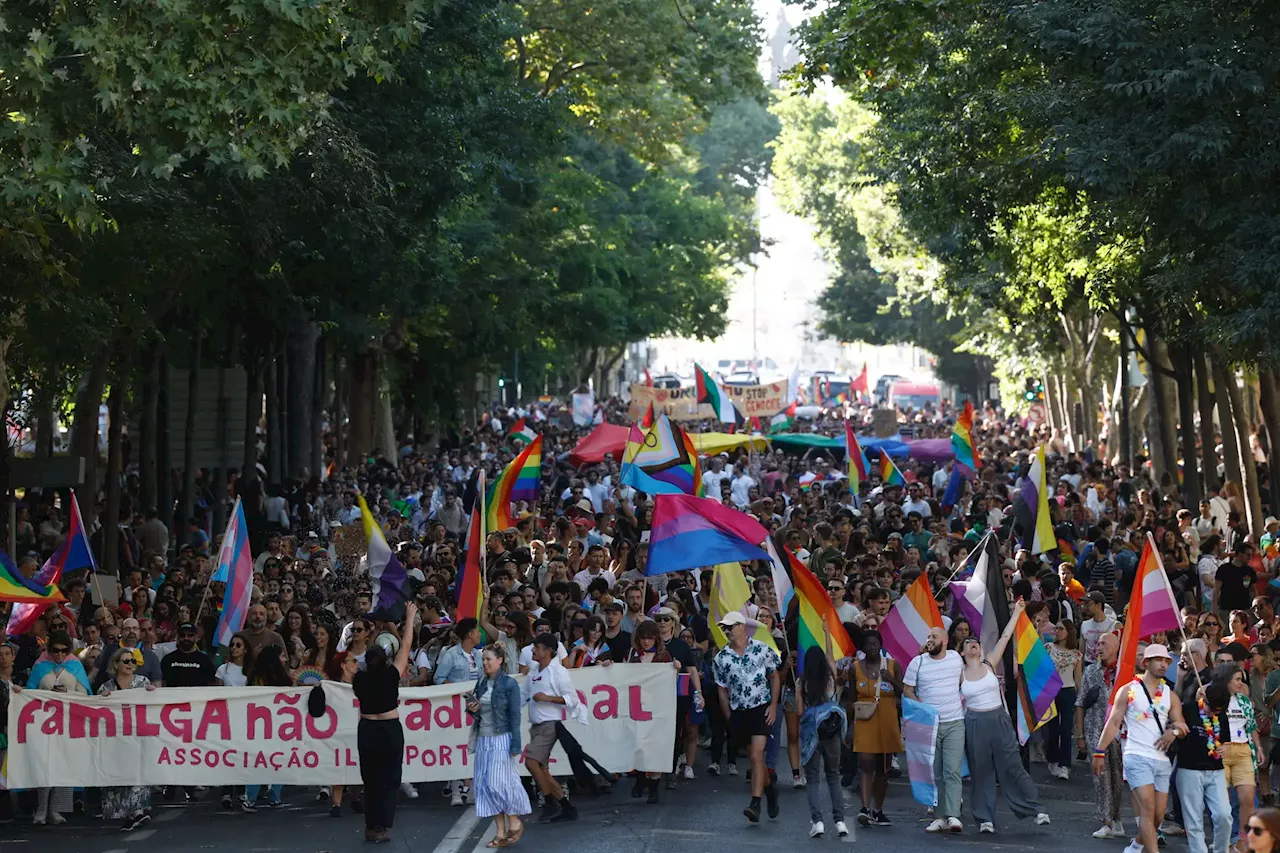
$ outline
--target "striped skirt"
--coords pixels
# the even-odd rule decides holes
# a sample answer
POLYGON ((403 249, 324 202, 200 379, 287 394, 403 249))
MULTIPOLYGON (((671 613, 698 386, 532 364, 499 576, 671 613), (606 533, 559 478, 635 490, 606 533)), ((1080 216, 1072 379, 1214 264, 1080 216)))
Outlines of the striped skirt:
POLYGON ((487 737, 478 737, 475 751, 473 788, 476 813, 478 817, 485 818, 500 814, 523 816, 532 811, 527 793, 517 772, 517 757, 509 754, 510 733, 487 737))

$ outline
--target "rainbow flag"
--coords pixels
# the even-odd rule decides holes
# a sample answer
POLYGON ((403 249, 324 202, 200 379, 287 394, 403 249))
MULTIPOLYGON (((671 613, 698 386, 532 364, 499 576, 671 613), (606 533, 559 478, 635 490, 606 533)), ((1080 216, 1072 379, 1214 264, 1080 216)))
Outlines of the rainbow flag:
MULTIPOLYGON (((853 430, 852 421, 846 419, 845 424, 846 449, 849 485, 850 491, 856 496, 861 482, 870 482, 870 463, 859 443, 853 430)), ((882 456, 887 456, 887 453, 882 452, 882 456)))
POLYGON ((685 494, 657 494, 654 499, 648 560, 645 569, 647 576, 718 565, 723 563, 770 558, 762 545, 768 537, 768 531, 751 516, 723 506, 718 501, 685 494))
MULTIPOLYGON (((481 585, 484 581, 483 557, 486 546, 484 529, 485 523, 485 513, 476 505, 471 515, 466 548, 466 558, 459 570, 455 585, 457 609, 456 620, 467 618, 478 618, 482 604, 482 589, 481 585)), ((483 488, 483 472, 479 484, 483 488)))
POLYGON ((837 394, 832 401, 836 404, 842 406, 848 404, 850 401, 850 394, 846 391, 837 394))
MULTIPOLYGON (((49 597, 33 601, 15 601, 6 629, 8 636, 17 636, 27 633, 49 604, 65 600, 58 588, 64 573, 87 567, 96 573, 97 567, 75 494, 73 489, 70 496, 69 521, 66 537, 29 583, 38 588, 53 591, 49 597)), ((15 567, 14 574, 21 576, 15 567)))
POLYGON ((632 425, 624 453, 620 478, 621 482, 647 494, 679 494, 702 495, 703 487, 698 455, 688 434, 662 413, 648 430, 643 430, 636 424, 632 425))
POLYGON ((962 412, 956 421, 951 438, 951 447, 955 453, 956 465, 965 467, 972 473, 981 467, 981 461, 976 452, 972 436, 974 409, 972 401, 966 400, 962 412))
POLYGON ((233 634, 243 628, 251 602, 253 586, 254 566, 249 540, 249 532, 241 501, 237 499, 221 542, 217 565, 210 580, 225 583, 222 610, 215 632, 214 641, 216 646, 228 646, 233 634))
POLYGON ((828 652, 834 660, 852 657, 855 653, 854 645, 838 616, 825 587, 811 571, 788 549, 784 549, 787 557, 796 597, 799 603, 798 643, 800 652, 797 661, 797 671, 803 674, 803 661, 808 649, 816 647, 828 652))
POLYGON ((908 662, 919 654, 928 637, 929 629, 943 626, 941 614, 929 585, 926 573, 921 573, 896 602, 881 624, 880 630, 884 648, 891 656, 901 662, 908 662))
POLYGON ((488 489, 486 500, 487 528, 492 531, 502 531, 515 526, 515 520, 511 514, 511 507, 514 502, 523 501, 537 503, 541 496, 542 437, 537 435, 504 470, 488 489))
POLYGON ((37 584, 35 580, 24 577, 8 554, 0 549, 0 601, 10 601, 34 604, 42 609, 46 605, 66 600, 56 584, 37 584))
POLYGON ((1061 679, 1045 645, 1024 613, 1019 613, 1015 626, 1013 638, 1015 659, 1020 668, 1017 719, 1020 742, 1025 743, 1030 734, 1056 715, 1055 699, 1063 685, 1061 679))
POLYGON ((905 486, 906 482, 904 477, 901 472, 894 463, 887 451, 882 448, 880 454, 880 459, 879 463, 880 471, 880 478, 883 486, 889 486, 894 485, 901 486, 905 486))
POLYGON ((736 409, 721 384, 714 379, 708 372, 695 363, 696 403, 711 405, 715 418, 722 423, 736 423, 737 417, 736 409))

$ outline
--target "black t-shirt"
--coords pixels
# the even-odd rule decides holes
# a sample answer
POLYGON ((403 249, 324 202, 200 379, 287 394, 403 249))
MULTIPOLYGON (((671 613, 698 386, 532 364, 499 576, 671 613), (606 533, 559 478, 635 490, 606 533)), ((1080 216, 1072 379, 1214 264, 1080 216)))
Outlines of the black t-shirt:
MULTIPOLYGON (((1223 770, 1221 755, 1215 758, 1208 756, 1209 743, 1196 698, 1192 698, 1183 703, 1182 708, 1184 719, 1190 731, 1178 744, 1177 757, 1179 768, 1202 771, 1223 770)), ((1226 711, 1217 715, 1217 730, 1220 739, 1230 743, 1230 731, 1226 711)))
POLYGON ((665 647, 673 660, 678 662, 685 668, 696 667, 697 663, 697 659, 691 647, 684 641, 676 637, 674 637, 665 643, 665 647))
POLYGON ((1248 609, 1253 597, 1256 574, 1253 568, 1247 565, 1239 567, 1230 561, 1221 565, 1216 572, 1215 579, 1222 584, 1218 605, 1220 610, 1248 609))
POLYGON ((186 687, 209 686, 214 682, 216 669, 208 655, 198 650, 188 652, 178 649, 166 655, 161 662, 161 671, 165 687, 186 687))
POLYGON ((618 635, 614 638, 605 637, 605 641, 609 647, 609 659, 616 663, 625 663, 632 645, 632 636, 630 632, 620 631, 618 635))
POLYGON ((400 674, 393 665, 388 664, 379 668, 378 672, 362 671, 356 673, 353 682, 353 692, 360 705, 360 714, 379 714, 397 709, 400 674))

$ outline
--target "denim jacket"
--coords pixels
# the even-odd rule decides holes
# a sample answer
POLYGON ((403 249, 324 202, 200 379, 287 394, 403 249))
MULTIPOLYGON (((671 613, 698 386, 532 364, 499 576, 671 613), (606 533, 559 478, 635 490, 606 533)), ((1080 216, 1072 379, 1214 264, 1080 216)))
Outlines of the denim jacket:
MULTIPOLYGON (((503 673, 493 683, 487 678, 482 678, 477 685, 475 693, 478 699, 493 685, 492 709, 494 714, 494 724, 498 734, 510 733, 509 753, 517 756, 522 752, 521 731, 522 718, 521 713, 522 704, 520 686, 510 675, 503 673)), ((481 720, 478 715, 474 718, 471 736, 473 741, 478 735, 481 720)))

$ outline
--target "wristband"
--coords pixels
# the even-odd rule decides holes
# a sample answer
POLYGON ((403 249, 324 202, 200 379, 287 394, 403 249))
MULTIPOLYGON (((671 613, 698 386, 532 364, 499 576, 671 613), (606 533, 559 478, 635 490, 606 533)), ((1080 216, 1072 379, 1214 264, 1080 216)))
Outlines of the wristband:
POLYGON ((1099 757, 1106 758, 1106 750, 1096 750, 1092 753, 1094 757, 1099 757))

